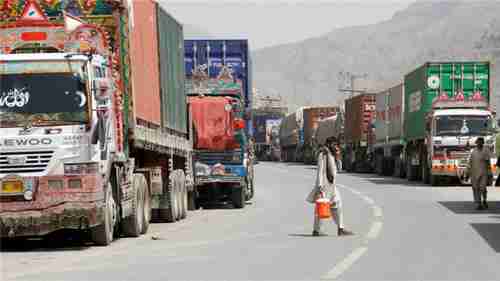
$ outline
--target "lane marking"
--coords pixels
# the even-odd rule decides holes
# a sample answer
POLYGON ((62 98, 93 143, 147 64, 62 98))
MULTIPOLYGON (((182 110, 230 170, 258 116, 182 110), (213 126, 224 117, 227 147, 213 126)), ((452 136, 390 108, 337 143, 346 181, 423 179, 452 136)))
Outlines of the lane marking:
POLYGON ((343 260, 338 264, 330 271, 321 278, 321 280, 334 280, 344 272, 350 268, 361 256, 363 256, 368 249, 367 247, 359 247, 352 252, 343 260))
POLYGON ((370 229, 370 230, 366 236, 366 238, 372 240, 378 237, 382 229, 383 225, 384 224, 380 221, 375 221, 372 225, 370 229))
POLYGON ((383 213, 382 208, 377 205, 373 199, 354 189, 341 184, 337 184, 337 186, 359 196, 360 198, 371 206, 372 212, 374 217, 372 223, 368 232, 365 236, 361 247, 355 249, 345 258, 341 262, 337 264, 327 273, 320 278, 322 280, 335 280, 346 271, 359 259, 366 253, 368 249, 368 245, 369 241, 376 239, 380 234, 382 230, 383 226, 383 213))

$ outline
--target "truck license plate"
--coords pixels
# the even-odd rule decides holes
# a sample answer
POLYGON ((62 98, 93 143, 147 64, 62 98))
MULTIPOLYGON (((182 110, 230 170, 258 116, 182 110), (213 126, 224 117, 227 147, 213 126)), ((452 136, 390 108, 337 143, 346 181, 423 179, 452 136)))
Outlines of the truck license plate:
POLYGON ((20 181, 5 181, 3 182, 2 183, 2 193, 22 193, 23 191, 23 183, 20 181))

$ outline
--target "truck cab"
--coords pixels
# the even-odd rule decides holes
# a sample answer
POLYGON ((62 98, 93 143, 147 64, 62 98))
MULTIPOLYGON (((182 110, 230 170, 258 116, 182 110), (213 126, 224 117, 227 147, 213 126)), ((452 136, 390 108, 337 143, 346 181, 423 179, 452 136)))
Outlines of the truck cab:
POLYGON ((81 217, 90 218, 86 223, 89 227, 100 225, 103 219, 102 209, 81 202, 96 200, 100 193, 91 193, 102 180, 102 176, 109 173, 111 156, 116 150, 112 123, 111 100, 112 84, 106 62, 101 56, 64 53, 46 53, 44 54, 0 54, 0 126, 2 133, 0 137, 0 181, 2 188, 0 196, 13 204, 5 203, 1 206, 4 236, 24 236, 46 234, 59 229, 57 225, 44 226, 41 231, 34 228, 19 228, 15 222, 10 227, 7 222, 14 222, 22 218, 15 212, 9 221, 9 212, 24 210, 37 210, 36 219, 45 220, 56 208, 66 212, 82 213, 82 216, 70 216, 75 220, 64 224, 64 228, 81 228, 81 217), (60 193, 64 196, 54 197, 53 193, 60 193))
POLYGON ((466 171, 471 150, 475 147, 475 143, 478 137, 484 138, 485 142, 485 146, 491 153, 491 161, 492 169, 495 170, 496 160, 494 146, 496 126, 494 114, 490 110, 482 109, 441 109, 433 111, 431 117, 428 121, 427 126, 429 130, 427 143, 429 154, 428 160, 431 178, 431 181, 438 177, 444 176, 453 177, 458 177, 462 183, 468 183, 466 171))

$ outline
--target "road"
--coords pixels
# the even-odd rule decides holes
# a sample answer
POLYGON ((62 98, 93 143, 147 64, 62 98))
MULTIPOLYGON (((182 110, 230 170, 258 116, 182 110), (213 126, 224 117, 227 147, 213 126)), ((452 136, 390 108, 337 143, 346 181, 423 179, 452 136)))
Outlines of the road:
POLYGON ((490 210, 476 212, 471 202, 472 193, 469 187, 430 187, 395 179, 366 175, 339 174, 338 181, 344 202, 346 225, 355 232, 355 236, 337 237, 334 224, 328 224, 325 230, 331 235, 324 237, 312 237, 312 206, 303 201, 313 184, 315 169, 311 166, 280 163, 261 163, 257 166, 256 198, 241 211, 223 207, 191 212, 187 220, 173 224, 153 224, 147 235, 135 239, 121 238, 108 247, 96 247, 65 242, 45 248, 34 242, 14 247, 3 245, 0 263, 3 280, 182 280, 438 280, 496 280, 500 274, 500 189, 490 190, 490 210))

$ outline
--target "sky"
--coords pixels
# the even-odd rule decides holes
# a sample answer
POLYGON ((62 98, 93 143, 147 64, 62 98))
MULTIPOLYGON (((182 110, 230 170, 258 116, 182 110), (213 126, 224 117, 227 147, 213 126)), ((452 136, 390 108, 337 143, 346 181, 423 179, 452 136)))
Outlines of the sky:
POLYGON ((226 38, 249 38, 252 50, 283 44, 295 42, 310 38, 317 37, 329 32, 336 28, 350 26, 371 24, 390 19, 394 13, 407 7, 413 0, 366 0, 362 1, 332 0, 287 0, 211 0, 207 1, 195 0, 159 0, 171 15, 185 25, 189 25, 186 30, 194 28, 209 33, 214 36, 218 36, 226 38))

